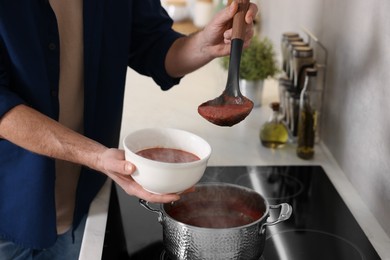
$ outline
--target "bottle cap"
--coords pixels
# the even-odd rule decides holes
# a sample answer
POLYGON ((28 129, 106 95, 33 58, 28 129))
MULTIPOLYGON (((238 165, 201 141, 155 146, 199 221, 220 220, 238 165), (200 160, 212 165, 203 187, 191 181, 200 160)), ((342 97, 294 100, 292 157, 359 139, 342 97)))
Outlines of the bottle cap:
POLYGON ((317 74, 317 69, 315 68, 307 68, 305 71, 306 75, 309 76, 316 76, 317 74))
POLYGON ((302 42, 303 40, 302 38, 298 36, 299 37, 294 37, 286 38, 285 40, 287 43, 288 44, 291 42, 302 42))
POLYGON ((278 79, 280 80, 278 80, 280 85, 288 86, 292 86, 293 84, 292 80, 288 77, 287 76, 283 76, 278 79))
POLYGON ((272 102, 270 105, 271 109, 274 111, 279 111, 280 107, 280 103, 278 102, 272 102))
POLYGON ((295 32, 286 32, 282 34, 282 39, 284 40, 288 38, 294 38, 299 37, 299 34, 295 32))
POLYGON ((288 48, 291 52, 294 48, 299 47, 307 47, 308 45, 308 43, 301 41, 291 41, 293 42, 289 42, 288 44, 288 48))
POLYGON ((313 55, 313 49, 311 47, 307 46, 301 46, 299 47, 295 47, 293 50, 293 56, 299 58, 303 58, 312 57, 313 55))

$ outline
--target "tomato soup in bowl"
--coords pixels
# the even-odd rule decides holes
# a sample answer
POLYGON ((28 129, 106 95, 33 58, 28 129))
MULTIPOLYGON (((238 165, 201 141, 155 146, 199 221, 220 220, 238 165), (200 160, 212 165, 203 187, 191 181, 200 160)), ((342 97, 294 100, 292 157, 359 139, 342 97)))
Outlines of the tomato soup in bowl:
POLYGON ((193 186, 200 180, 204 173, 208 161, 211 154, 211 147, 204 139, 190 132, 178 129, 166 128, 148 128, 136 131, 126 136, 123 142, 126 159, 131 162, 136 166, 136 170, 132 176, 144 189, 157 194, 179 193, 193 186))

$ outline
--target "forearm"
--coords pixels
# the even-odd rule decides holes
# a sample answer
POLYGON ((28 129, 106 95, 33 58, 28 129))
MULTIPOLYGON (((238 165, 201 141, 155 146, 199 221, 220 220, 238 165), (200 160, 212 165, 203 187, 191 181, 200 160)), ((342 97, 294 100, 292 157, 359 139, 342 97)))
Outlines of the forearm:
POLYGON ((94 169, 99 170, 99 157, 107 148, 100 144, 73 131, 63 126, 54 120, 25 105, 20 105, 15 107, 5 114, 0 120, 0 137, 5 139, 32 152, 58 159, 69 161, 87 166, 94 169))
POLYGON ((202 46, 202 31, 200 31, 188 36, 177 39, 173 44, 169 50, 166 57, 165 64, 166 69, 169 75, 176 77, 180 77, 192 72, 206 64, 211 61, 214 57, 206 46, 202 46))

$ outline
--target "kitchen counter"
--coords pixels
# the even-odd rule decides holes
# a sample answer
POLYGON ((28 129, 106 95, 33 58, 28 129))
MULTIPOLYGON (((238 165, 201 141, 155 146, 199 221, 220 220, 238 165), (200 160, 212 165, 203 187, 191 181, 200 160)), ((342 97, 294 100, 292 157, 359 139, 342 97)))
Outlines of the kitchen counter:
MULTIPOLYGON (((178 128, 192 132, 206 139, 210 144, 213 150, 209 162, 209 166, 258 165, 321 165, 375 248, 382 259, 390 259, 390 251, 388 247, 390 240, 367 207, 362 201, 357 192, 348 180, 326 147, 321 143, 316 146, 316 153, 314 159, 306 161, 298 158, 295 154, 295 144, 288 144, 280 149, 268 149, 261 145, 258 136, 260 127, 268 118, 271 112, 268 104, 273 101, 278 100, 277 83, 273 80, 266 80, 264 87, 263 105, 254 109, 246 120, 232 127, 218 127, 203 119, 197 112, 198 105, 221 94, 225 86, 227 74, 219 65, 219 61, 215 60, 201 69, 183 78, 180 84, 168 91, 161 91, 157 85, 151 79, 139 75, 129 70, 128 75, 121 135, 121 142, 126 134, 138 129, 150 127, 167 127, 178 128)), ((91 206, 86 225, 80 256, 81 260, 101 259, 107 215, 111 182, 107 181, 91 206)))

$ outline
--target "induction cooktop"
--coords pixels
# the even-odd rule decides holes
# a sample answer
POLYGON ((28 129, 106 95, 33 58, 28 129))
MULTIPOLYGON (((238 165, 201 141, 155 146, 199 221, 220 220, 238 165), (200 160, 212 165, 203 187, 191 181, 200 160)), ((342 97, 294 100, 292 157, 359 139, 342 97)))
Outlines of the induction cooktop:
MULTIPOLYGON (((208 167, 200 182, 222 182, 245 186, 255 190, 268 200, 269 204, 289 203, 293 209, 293 213, 289 220, 267 228, 267 234, 264 252, 259 260, 330 260, 374 260, 380 258, 361 228, 340 196, 321 166, 228 166, 224 167, 208 167)), ((138 260, 169 259, 166 255, 162 239, 162 225, 150 223, 149 227, 141 232, 136 230, 136 224, 126 223, 130 235, 125 236, 122 231, 123 227, 121 221, 132 221, 130 216, 118 217, 118 213, 121 209, 116 201, 115 189, 113 189, 108 217, 107 230, 103 252, 103 259, 121 259, 138 260), (126 239, 131 239, 131 243, 126 243, 126 239)), ((152 213, 146 210, 139 205, 134 205, 134 210, 136 217, 147 221, 152 213)), ((152 221, 157 222, 156 216, 152 216, 152 221)))

